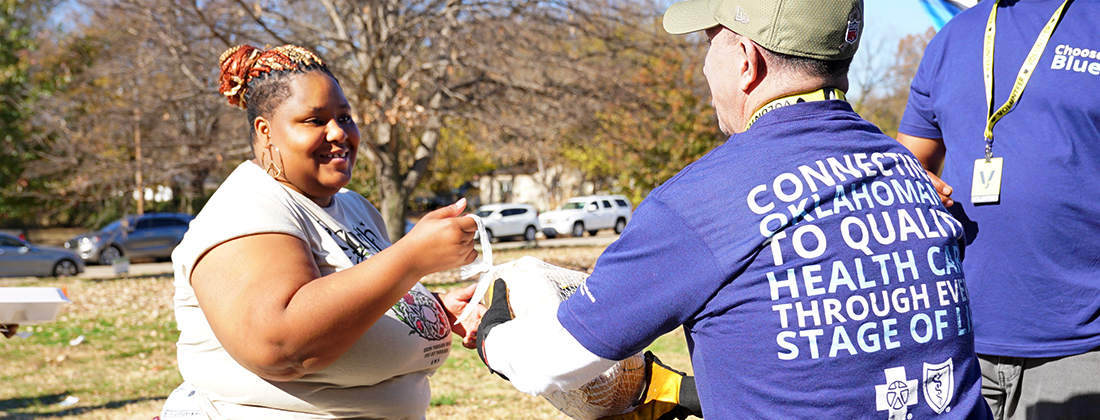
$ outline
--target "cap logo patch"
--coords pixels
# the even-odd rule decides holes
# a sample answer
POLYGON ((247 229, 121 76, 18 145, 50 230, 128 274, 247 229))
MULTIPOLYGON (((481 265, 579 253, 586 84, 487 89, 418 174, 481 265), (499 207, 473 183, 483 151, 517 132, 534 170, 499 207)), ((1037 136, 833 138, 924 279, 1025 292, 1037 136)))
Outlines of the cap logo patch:
POLYGON ((739 5, 736 10, 736 14, 735 15, 734 20, 743 24, 748 24, 750 20, 747 14, 743 10, 739 5))
POLYGON ((859 33, 861 25, 861 15, 858 6, 849 13, 848 19, 844 43, 839 48, 842 52, 857 42, 859 38, 859 33))

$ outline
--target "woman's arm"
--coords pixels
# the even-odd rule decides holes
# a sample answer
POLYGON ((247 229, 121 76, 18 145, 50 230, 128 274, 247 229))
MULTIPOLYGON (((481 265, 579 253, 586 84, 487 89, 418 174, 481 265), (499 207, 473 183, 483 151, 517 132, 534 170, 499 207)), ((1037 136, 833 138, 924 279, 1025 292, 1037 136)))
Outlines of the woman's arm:
POLYGON ((477 226, 472 218, 460 217, 465 203, 461 202, 427 214, 406 237, 372 257, 348 269, 321 277, 308 245, 299 239, 285 234, 257 234, 234 239, 216 246, 199 259, 191 275, 191 282, 200 305, 217 338, 236 361, 262 378, 278 381, 288 381, 325 368, 340 357, 424 275, 470 263, 476 258, 472 240, 477 226))

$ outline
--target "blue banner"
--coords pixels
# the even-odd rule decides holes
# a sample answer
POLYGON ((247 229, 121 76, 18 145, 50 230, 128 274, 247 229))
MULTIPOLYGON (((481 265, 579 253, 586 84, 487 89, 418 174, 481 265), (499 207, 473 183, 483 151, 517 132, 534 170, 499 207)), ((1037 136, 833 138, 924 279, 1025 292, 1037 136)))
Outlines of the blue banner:
POLYGON ((962 11, 974 5, 977 1, 929 0, 919 0, 931 19, 936 30, 940 30, 947 21, 962 11))

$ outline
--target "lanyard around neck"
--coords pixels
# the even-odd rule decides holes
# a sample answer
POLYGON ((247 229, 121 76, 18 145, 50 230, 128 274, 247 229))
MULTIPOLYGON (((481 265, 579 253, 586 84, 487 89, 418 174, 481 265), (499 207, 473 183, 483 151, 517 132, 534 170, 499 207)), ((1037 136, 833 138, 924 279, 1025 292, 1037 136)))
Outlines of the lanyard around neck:
POLYGON ((983 46, 983 68, 988 110, 987 124, 984 133, 986 144, 986 151, 985 156, 987 160, 992 159, 993 128, 996 123, 1014 108, 1029 81, 1048 42, 1058 24, 1064 15, 1065 6, 1073 0, 1065 0, 1061 6, 1057 9, 1040 33, 1019 71, 1015 83, 1007 100, 1000 108, 994 111, 993 94, 993 61, 994 43, 996 32, 996 18, 999 0, 994 0, 986 28, 983 46))
POLYGON ((776 109, 798 103, 831 100, 846 100, 844 92, 836 88, 828 87, 809 92, 782 97, 770 102, 759 109, 751 116, 745 128, 745 132, 760 118, 764 115, 776 109))

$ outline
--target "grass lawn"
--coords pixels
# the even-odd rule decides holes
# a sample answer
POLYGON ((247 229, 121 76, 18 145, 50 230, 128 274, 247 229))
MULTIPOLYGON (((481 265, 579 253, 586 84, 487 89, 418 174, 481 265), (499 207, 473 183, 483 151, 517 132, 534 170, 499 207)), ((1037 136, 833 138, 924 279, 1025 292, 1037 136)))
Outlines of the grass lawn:
MULTIPOLYGON (((165 398, 182 380, 177 369, 174 344, 178 336, 172 308, 173 281, 170 276, 103 280, 64 279, 5 280, 3 286, 44 286, 64 288, 73 303, 63 309, 56 322, 19 329, 34 332, 29 338, 0 339, 0 419, 150 419, 158 415, 165 398)), ((518 392, 506 381, 488 372, 474 351, 464 349, 456 339, 450 357, 432 378, 432 405, 427 414, 427 419, 568 419, 543 399, 518 392)), ((578 247, 574 248, 532 248, 494 251, 494 262, 500 264, 529 254, 556 265, 583 271, 591 270, 603 247, 578 247)), ((650 348, 667 364, 691 372, 682 329, 658 339, 650 348)), ((469 284, 457 282, 457 269, 426 277, 423 281, 431 290, 447 290, 469 284)))

